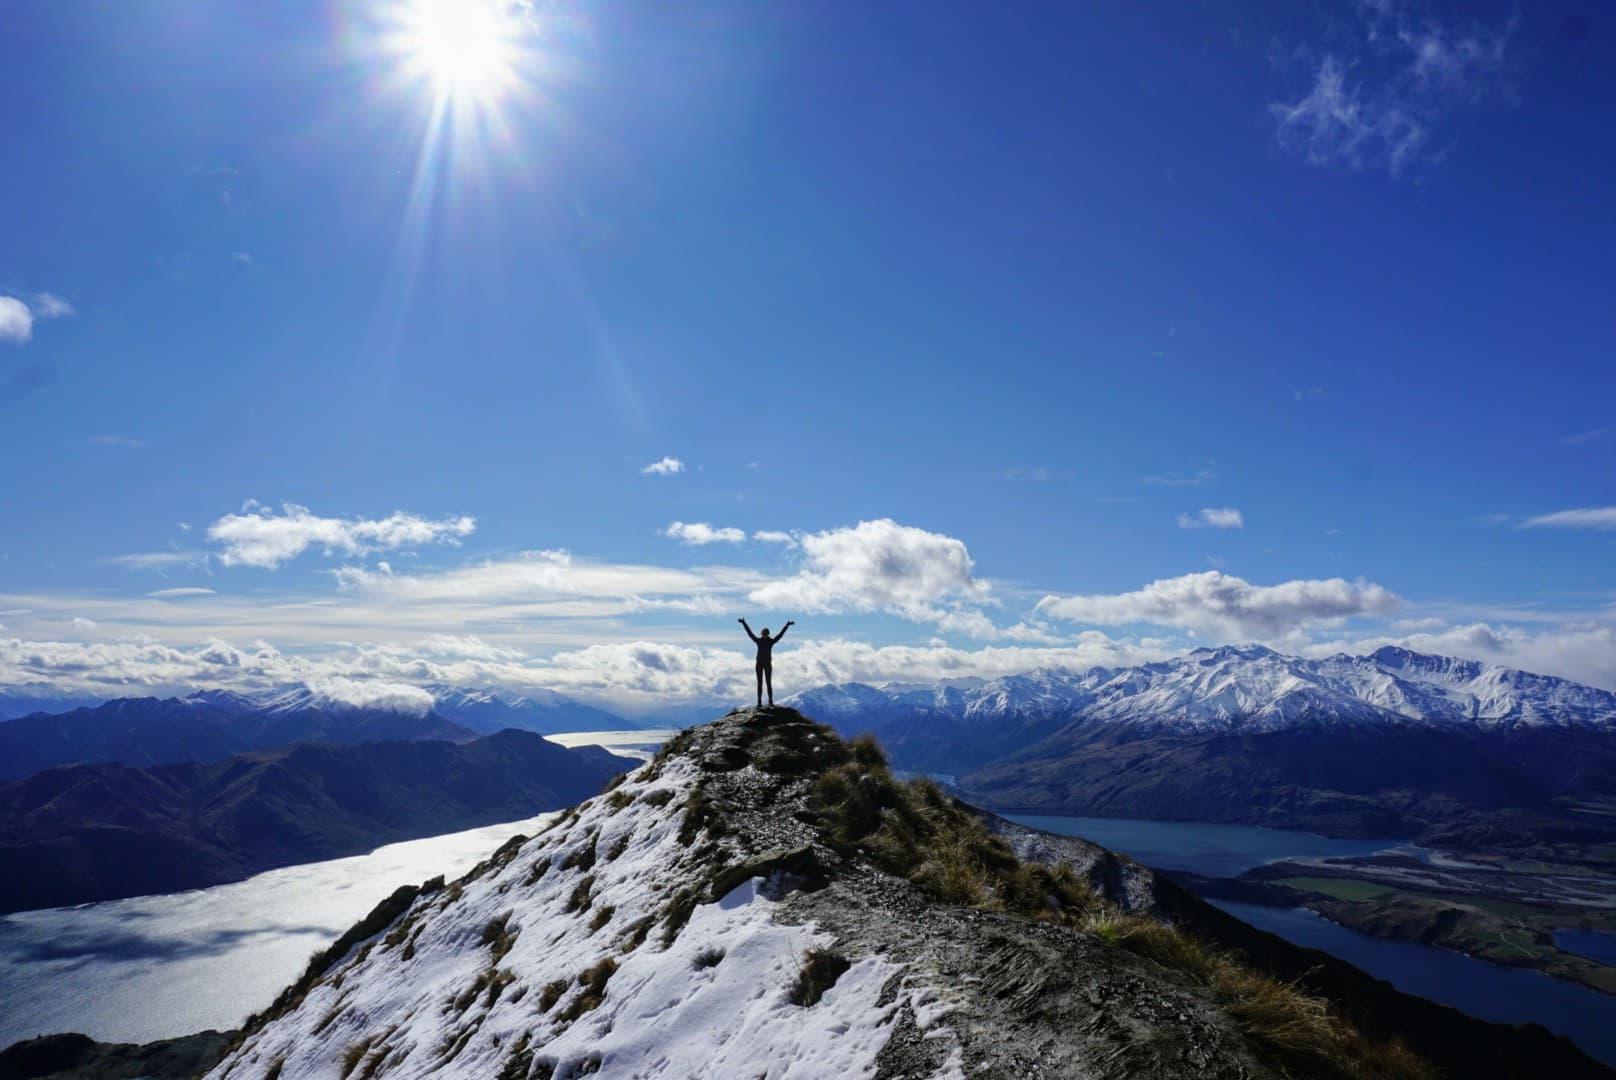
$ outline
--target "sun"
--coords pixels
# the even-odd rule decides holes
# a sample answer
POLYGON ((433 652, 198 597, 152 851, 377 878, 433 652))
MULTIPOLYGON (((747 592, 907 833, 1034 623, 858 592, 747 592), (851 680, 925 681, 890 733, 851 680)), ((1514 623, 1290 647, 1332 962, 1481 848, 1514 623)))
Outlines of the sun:
POLYGON ((400 13, 394 47, 413 76, 430 83, 440 97, 486 100, 497 97, 512 87, 517 78, 519 43, 524 30, 524 7, 509 0, 410 0, 400 13))

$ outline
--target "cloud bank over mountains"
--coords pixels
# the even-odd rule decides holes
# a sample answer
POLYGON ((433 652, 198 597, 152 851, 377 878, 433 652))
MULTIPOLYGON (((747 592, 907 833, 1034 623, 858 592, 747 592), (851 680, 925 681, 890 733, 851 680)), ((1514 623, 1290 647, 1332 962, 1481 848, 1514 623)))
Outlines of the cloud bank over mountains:
POLYGON ((553 548, 436 564, 398 564, 402 553, 436 550, 440 558, 477 530, 470 516, 432 518, 400 511, 381 518, 323 516, 294 503, 276 510, 251 503, 205 528, 210 551, 184 550, 114 557, 130 573, 206 575, 207 585, 142 586, 135 594, 0 594, 0 687, 117 696, 217 686, 254 690, 302 682, 338 700, 416 703, 423 683, 553 689, 630 707, 735 697, 745 692, 751 661, 732 624, 737 614, 797 616, 801 631, 776 660, 783 685, 1000 676, 1042 667, 1073 671, 1148 663, 1206 644, 1255 641, 1304 655, 1367 651, 1390 643, 1616 686, 1616 610, 1606 608, 1555 616, 1536 611, 1524 627, 1519 612, 1456 619, 1413 603, 1377 582, 1330 577, 1260 583, 1215 569, 1162 578, 1127 591, 1070 594, 1042 591, 983 576, 964 539, 885 518, 807 533, 676 522, 662 532, 693 553, 735 554, 736 560, 685 566, 603 560, 553 548), (324 585, 265 589, 262 574, 304 557, 342 560, 319 576, 324 585))

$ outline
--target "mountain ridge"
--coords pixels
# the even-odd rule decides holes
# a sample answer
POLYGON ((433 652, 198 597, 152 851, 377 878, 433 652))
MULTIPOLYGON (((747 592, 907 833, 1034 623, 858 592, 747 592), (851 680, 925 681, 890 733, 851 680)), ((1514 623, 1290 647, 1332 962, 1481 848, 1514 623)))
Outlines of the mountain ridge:
POLYGON ((634 762, 593 747, 563 748, 534 733, 509 730, 464 743, 424 740, 349 745, 306 743, 254 751, 207 763, 190 761, 139 768, 116 763, 64 764, 0 786, 0 859, 9 870, 0 881, 0 913, 222 884, 276 867, 361 853, 383 844, 525 818, 576 803, 634 762))
POLYGON ((657 757, 533 837, 516 837, 460 881, 401 889, 340 940, 236 1036, 211 1078, 299 1080, 342 1073, 510 1077, 815 1075, 1024 1077, 1030 1075, 1263 1077, 1284 1075, 1426 1077, 1430 1068, 1388 1038, 1398 1035, 1454 1075, 1539 1068, 1563 1076, 1604 1076, 1603 1068, 1540 1028, 1486 1024, 1402 994, 1336 961, 1248 928, 1130 860, 1083 841, 1022 830, 950 799, 933 785, 896 782, 873 741, 846 743, 789 709, 743 710, 679 735, 657 757), (1208 950, 1235 946, 1262 956, 1273 976, 1208 950))

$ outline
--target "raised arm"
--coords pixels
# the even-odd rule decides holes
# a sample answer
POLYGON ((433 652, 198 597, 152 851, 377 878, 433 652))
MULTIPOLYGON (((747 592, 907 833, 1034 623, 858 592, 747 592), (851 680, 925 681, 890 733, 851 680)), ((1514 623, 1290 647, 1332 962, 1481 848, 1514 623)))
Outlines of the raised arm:
POLYGON ((784 637, 787 631, 794 625, 794 621, 787 621, 780 631, 773 639, 777 642, 784 637))
POLYGON ((744 617, 737 620, 743 627, 749 638, 756 644, 759 640, 753 632, 744 617))

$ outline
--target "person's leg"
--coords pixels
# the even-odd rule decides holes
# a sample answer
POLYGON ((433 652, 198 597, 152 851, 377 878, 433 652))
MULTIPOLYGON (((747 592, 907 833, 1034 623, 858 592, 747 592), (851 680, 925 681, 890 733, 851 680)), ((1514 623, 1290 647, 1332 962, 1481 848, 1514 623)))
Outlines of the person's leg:
MULTIPOLYGON (((757 705, 761 707, 763 699, 764 669, 762 665, 757 665, 756 669, 757 689, 757 705)), ((771 688, 771 699, 772 697, 772 686, 771 688)))
POLYGON ((774 705, 772 691, 772 665, 764 667, 764 676, 767 684, 768 696, 768 702, 771 707, 774 705))

